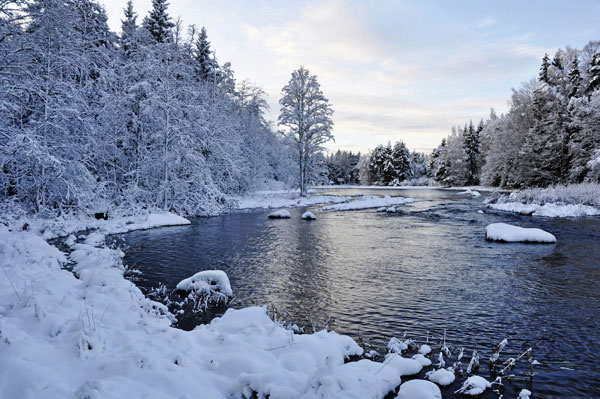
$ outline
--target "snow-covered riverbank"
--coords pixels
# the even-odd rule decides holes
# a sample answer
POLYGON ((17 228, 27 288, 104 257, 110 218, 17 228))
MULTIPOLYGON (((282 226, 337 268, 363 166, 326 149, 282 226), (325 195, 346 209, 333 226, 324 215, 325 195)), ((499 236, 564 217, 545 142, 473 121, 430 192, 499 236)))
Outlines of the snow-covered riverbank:
POLYGON ((488 206, 493 209, 535 216, 556 217, 570 217, 593 216, 600 215, 600 185, 588 183, 575 185, 551 187, 543 189, 528 189, 511 193, 510 195, 503 195, 489 200, 488 206))

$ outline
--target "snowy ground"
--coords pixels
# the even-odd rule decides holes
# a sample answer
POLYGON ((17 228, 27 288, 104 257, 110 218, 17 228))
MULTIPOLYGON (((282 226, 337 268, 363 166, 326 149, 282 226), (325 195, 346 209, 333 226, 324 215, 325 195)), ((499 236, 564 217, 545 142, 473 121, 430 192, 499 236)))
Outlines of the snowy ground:
POLYGON ((110 218, 109 220, 96 219, 92 217, 71 217, 51 219, 31 218, 20 218, 7 222, 9 230, 17 231, 20 230, 27 230, 46 239, 50 239, 58 237, 65 237, 71 234, 86 230, 96 230, 101 234, 115 234, 138 230, 177 225, 183 225, 190 224, 190 221, 178 215, 168 212, 162 213, 151 213, 133 216, 119 217, 110 218))

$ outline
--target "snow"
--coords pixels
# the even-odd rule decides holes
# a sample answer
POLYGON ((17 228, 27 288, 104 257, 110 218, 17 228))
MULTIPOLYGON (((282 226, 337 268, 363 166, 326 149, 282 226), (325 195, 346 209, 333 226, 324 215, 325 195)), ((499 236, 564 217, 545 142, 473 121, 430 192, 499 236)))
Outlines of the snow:
POLYGON ((455 393, 461 393, 465 395, 474 396, 482 394, 485 390, 491 387, 491 383, 482 377, 474 375, 475 376, 471 376, 464 381, 462 387, 455 393))
POLYGON ((0 283, 0 397, 33 399, 82 397, 95 398, 164 398, 201 397, 214 398, 251 396, 287 399, 323 397, 329 399, 383 397, 400 385, 402 376, 418 374, 423 368, 419 361, 389 354, 383 364, 366 359, 344 363, 349 357, 363 355, 363 350, 349 337, 326 331, 298 335, 271 320, 262 306, 228 310, 223 316, 187 332, 170 326, 174 318, 164 305, 147 299, 135 285, 123 277, 122 251, 96 247, 101 242, 88 235, 82 243, 74 243, 70 258, 32 232, 12 231, 0 225, 0 266, 4 276, 0 283), (61 268, 69 260, 73 263, 73 273, 61 268))
POLYGON ((397 399, 441 399, 442 397, 441 392, 438 386, 431 382, 424 380, 416 379, 408 381, 401 385, 400 389, 398 393, 397 399))
POLYGON ((480 192, 472 190, 472 189, 469 188, 464 191, 457 193, 460 195, 469 195, 475 198, 479 197, 481 196, 480 192))
POLYGON ((27 223, 29 226, 28 231, 47 239, 70 236, 70 234, 85 230, 97 230, 98 233, 103 235, 124 233, 129 231, 149 229, 159 227, 189 225, 190 221, 182 217, 170 212, 165 212, 161 213, 155 213, 141 214, 133 216, 114 217, 107 220, 99 220, 92 217, 68 217, 52 219, 32 218, 24 218, 13 221, 9 224, 9 229, 15 231, 22 230, 22 226, 27 223))
POLYGON ((234 295, 227 275, 224 271, 218 270, 207 270, 196 273, 192 276, 181 281, 177 284, 176 289, 189 292, 192 291, 198 295, 209 296, 215 296, 219 297, 223 295, 230 297, 234 295))
POLYGON ((432 362, 431 360, 426 357, 422 354, 419 354, 421 353, 415 355, 411 358, 417 361, 424 367, 426 367, 431 366, 432 362))
POLYGON ((452 384, 455 379, 455 375, 451 368, 445 369, 440 367, 440 369, 426 373, 426 378, 442 386, 446 386, 452 384))
POLYGON ((268 218, 277 219, 286 218, 290 218, 291 216, 288 210, 283 209, 270 213, 268 216, 268 218))
POLYGON ((432 350, 430 346, 426 344, 422 344, 418 352, 423 355, 428 355, 432 350))
POLYGON ((519 394, 519 395, 517 399, 529 399, 532 393, 528 390, 526 389, 522 389, 519 394))
POLYGON ((302 214, 302 219, 309 220, 316 220, 316 217, 313 212, 307 211, 302 214))
POLYGON ((341 203, 349 200, 353 197, 347 196, 313 195, 302 197, 297 193, 293 192, 287 192, 275 191, 273 192, 260 192, 251 194, 244 197, 238 197, 232 198, 237 205, 237 209, 278 208, 303 207, 321 204, 336 203, 341 203))
POLYGON ((343 211, 352 210, 360 210, 364 209, 385 207, 387 208, 399 205, 415 202, 415 200, 411 198, 401 197, 394 197, 386 196, 382 197, 374 196, 366 196, 352 201, 323 207, 323 210, 343 211))
POLYGON ((390 207, 386 209, 386 212, 389 213, 395 213, 396 211, 396 207, 390 207))
POLYGON ((486 226, 486 239, 494 241, 511 242, 549 243, 557 242, 555 236, 543 230, 536 228, 524 228, 503 223, 494 223, 486 226))
POLYGON ((488 207, 498 210, 536 216, 553 217, 572 217, 595 216, 600 215, 600 208, 579 204, 568 204, 546 203, 542 205, 536 204, 525 204, 518 202, 505 202, 503 203, 488 204, 488 207))

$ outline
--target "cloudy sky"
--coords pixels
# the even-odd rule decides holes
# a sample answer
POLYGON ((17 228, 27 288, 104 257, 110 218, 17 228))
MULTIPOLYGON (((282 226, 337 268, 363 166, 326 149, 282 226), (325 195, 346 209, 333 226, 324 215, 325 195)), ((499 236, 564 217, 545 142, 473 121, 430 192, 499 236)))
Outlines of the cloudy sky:
MULTIPOLYGON (((333 0, 311 1, 227 0, 170 0, 169 14, 174 18, 181 17, 185 25, 205 26, 219 62, 231 61, 238 80, 247 79, 266 90, 270 104, 269 119, 276 120, 279 110, 278 101, 281 89, 289 79, 292 70, 302 65, 318 76, 322 89, 333 105, 336 141, 328 148, 364 151, 387 141, 404 140, 411 149, 430 151, 449 133, 451 126, 487 116, 491 106, 500 113, 506 110, 511 88, 536 75, 542 56, 568 46, 580 48, 591 40, 600 40, 600 1, 583 1, 469 1, 333 0)), ((105 5, 111 28, 119 32, 125 0, 99 0, 105 5)), ((140 22, 151 6, 151 0, 133 0, 140 22)))

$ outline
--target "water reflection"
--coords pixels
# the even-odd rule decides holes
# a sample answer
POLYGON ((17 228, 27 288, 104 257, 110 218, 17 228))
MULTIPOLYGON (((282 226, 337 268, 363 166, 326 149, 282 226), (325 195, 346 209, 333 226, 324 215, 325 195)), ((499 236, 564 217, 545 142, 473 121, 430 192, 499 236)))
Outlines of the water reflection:
MULTIPOLYGON (((266 210, 195 220, 191 226, 134 232, 121 236, 130 247, 125 257, 128 264, 143 271, 139 284, 143 287, 156 286, 160 280, 172 289, 182 279, 200 270, 217 268, 226 271, 242 307, 253 304, 272 304, 289 309, 299 321, 308 317, 323 320, 332 314, 336 319, 335 330, 355 336, 361 335, 375 346, 383 347, 391 336, 402 336, 406 331, 410 337, 424 339, 428 332, 437 336, 447 329, 449 344, 485 351, 504 338, 508 338, 510 353, 515 355, 531 346, 542 363, 534 380, 536 397, 582 397, 600 389, 597 365, 600 361, 600 290, 597 285, 600 280, 600 219, 548 219, 505 214, 486 209, 479 199, 466 198, 453 192, 433 190, 399 190, 391 194, 420 198, 418 203, 400 206, 397 214, 376 213, 372 210, 349 212, 322 212, 319 207, 309 208, 319 217, 314 223, 299 219, 304 209, 292 209, 290 220, 268 220, 266 210), (500 244, 485 242, 483 232, 487 224, 500 221, 544 229, 557 235, 557 245, 500 244)), ((383 195, 381 191, 359 190, 365 194, 383 195)))

